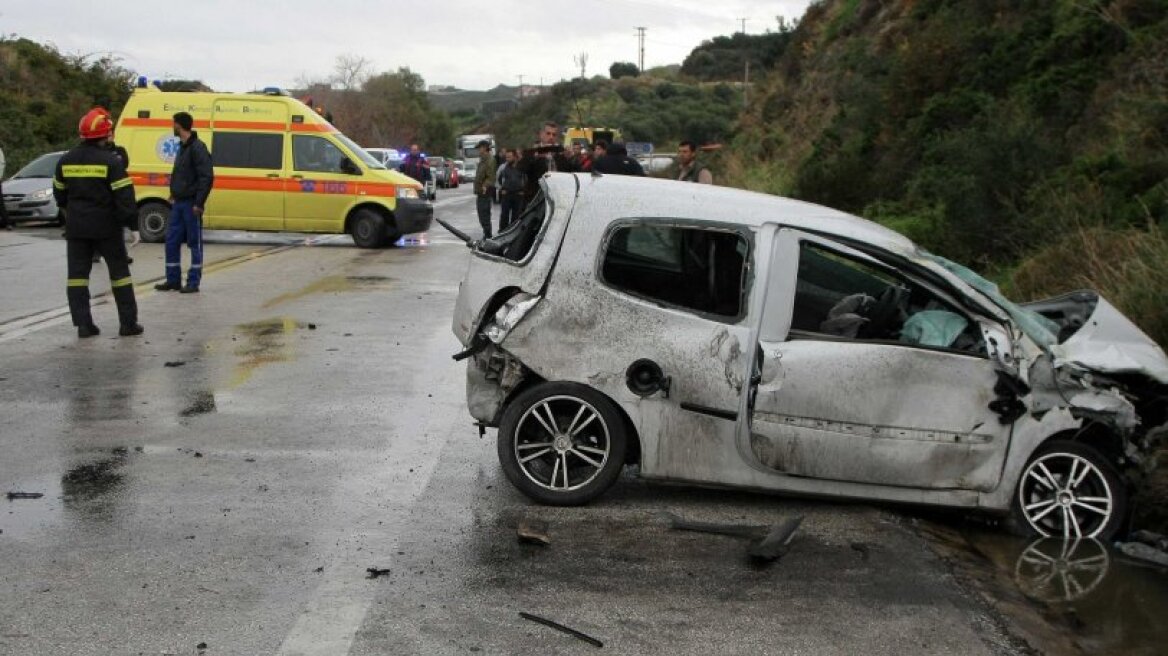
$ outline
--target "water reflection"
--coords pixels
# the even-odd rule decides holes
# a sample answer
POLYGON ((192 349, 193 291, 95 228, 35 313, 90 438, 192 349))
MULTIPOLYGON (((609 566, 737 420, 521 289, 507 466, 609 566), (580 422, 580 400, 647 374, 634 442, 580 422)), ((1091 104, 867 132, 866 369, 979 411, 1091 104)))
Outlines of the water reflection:
POLYGON ((1070 602, 1081 598, 1097 588, 1107 575, 1110 567, 1111 559, 1106 547, 1094 539, 1065 540, 1054 538, 1041 538, 1029 544, 1018 557, 1014 570, 1014 579, 1020 590, 1029 597, 1050 603, 1070 602))

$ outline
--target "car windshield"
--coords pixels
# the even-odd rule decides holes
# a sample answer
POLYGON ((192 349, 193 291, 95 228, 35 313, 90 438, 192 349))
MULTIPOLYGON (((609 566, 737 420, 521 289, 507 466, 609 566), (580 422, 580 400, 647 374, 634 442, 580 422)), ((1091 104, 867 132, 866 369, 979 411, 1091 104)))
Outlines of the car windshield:
POLYGON ((63 153, 53 153, 40 156, 31 162, 17 172, 12 179, 41 178, 51 178, 54 176, 56 165, 63 153))
POLYGON ((371 169, 385 170, 385 167, 380 160, 367 152, 346 136, 340 133, 335 133, 334 136, 344 145, 348 148, 350 152, 358 158, 371 169))
POLYGON ((1002 295, 997 285, 962 265, 929 253, 922 253, 926 259, 944 268, 955 275, 967 284, 981 292, 1006 312, 1029 338, 1042 348, 1046 349, 1057 343, 1058 325, 1040 314, 1022 307, 1002 295))

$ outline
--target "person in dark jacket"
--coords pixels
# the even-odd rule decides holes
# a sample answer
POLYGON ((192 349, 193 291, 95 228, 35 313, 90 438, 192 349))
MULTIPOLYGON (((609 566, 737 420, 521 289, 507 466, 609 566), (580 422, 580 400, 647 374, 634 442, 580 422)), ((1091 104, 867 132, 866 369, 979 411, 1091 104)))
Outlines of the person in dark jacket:
POLYGON ((404 159, 402 163, 398 168, 399 171, 421 183, 425 186, 425 184, 431 177, 431 168, 428 159, 421 153, 419 145, 415 143, 410 145, 410 152, 404 159))
POLYGON ((119 332, 121 336, 140 335, 144 330, 138 323, 137 308, 122 229, 128 227, 132 232, 133 243, 138 243, 138 217, 133 184, 119 158, 107 146, 114 124, 108 113, 98 107, 83 116, 78 127, 82 143, 63 155, 56 166, 53 182, 53 193, 58 206, 65 212, 68 268, 67 295, 73 322, 81 339, 95 336, 101 333, 93 321, 90 308, 89 279, 95 252, 106 259, 121 326, 119 332))
POLYGON ((499 225, 499 232, 503 231, 513 222, 517 220, 523 207, 526 178, 524 174, 517 169, 515 165, 519 158, 518 152, 513 149, 507 149, 505 155, 505 163, 498 175, 498 182, 501 210, 499 225))
POLYGON ((626 147, 622 144, 615 143, 605 148, 605 154, 593 161, 592 172, 606 174, 641 176, 645 175, 643 168, 634 158, 628 156, 626 147))
POLYGON ((539 193, 539 181, 546 172, 553 171, 572 172, 576 170, 569 158, 565 155, 565 150, 560 142, 558 123, 546 121, 538 134, 538 142, 531 148, 524 150, 522 158, 515 164, 516 168, 526 176, 525 193, 525 205, 539 193))
POLYGON ((179 112, 174 115, 174 134, 180 139, 181 144, 174 163, 170 180, 170 190, 172 207, 167 226, 165 252, 166 282, 155 285, 155 289, 162 291, 178 290, 182 293, 197 293, 200 287, 203 259, 202 226, 202 216, 213 185, 214 175, 211 154, 193 129, 193 118, 189 113, 179 112), (185 242, 190 250, 191 262, 186 285, 181 286, 181 245, 185 242))

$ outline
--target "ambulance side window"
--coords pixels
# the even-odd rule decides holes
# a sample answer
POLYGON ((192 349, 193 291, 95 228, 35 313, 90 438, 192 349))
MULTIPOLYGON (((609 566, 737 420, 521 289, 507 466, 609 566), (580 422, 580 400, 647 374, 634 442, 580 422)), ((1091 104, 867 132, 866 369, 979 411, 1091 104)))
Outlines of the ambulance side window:
POLYGON ((276 134, 233 132, 217 132, 212 136, 211 148, 214 154, 214 163, 216 167, 227 167, 278 170, 282 168, 283 154, 283 134, 276 134))
POLYGON ((344 156, 341 150, 325 138, 311 135, 293 135, 293 151, 294 169, 298 171, 336 173, 342 173, 341 162, 344 156))

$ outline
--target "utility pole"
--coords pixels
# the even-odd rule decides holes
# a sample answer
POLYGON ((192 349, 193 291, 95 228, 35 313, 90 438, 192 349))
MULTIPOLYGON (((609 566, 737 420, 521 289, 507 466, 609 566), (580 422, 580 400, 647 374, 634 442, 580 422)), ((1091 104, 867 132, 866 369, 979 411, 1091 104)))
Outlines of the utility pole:
POLYGON ((745 34, 746 32, 746 22, 748 19, 744 17, 741 17, 736 20, 740 21, 741 27, 741 33, 745 34))
POLYGON ((645 35, 647 28, 645 27, 636 27, 638 35, 638 48, 639 52, 638 65, 639 72, 644 72, 645 35))
POLYGON ((523 97, 523 82, 524 74, 517 74, 518 81, 517 100, 522 101, 523 97))
POLYGON ((743 89, 744 108, 748 107, 749 83, 750 62, 748 58, 745 62, 744 84, 743 89))
POLYGON ((576 65, 580 67, 580 75, 581 79, 586 79, 586 68, 588 57, 588 52, 582 52, 575 56, 574 57, 574 61, 576 65))

